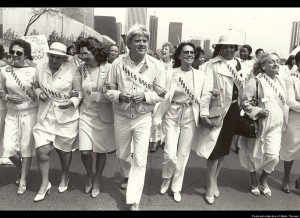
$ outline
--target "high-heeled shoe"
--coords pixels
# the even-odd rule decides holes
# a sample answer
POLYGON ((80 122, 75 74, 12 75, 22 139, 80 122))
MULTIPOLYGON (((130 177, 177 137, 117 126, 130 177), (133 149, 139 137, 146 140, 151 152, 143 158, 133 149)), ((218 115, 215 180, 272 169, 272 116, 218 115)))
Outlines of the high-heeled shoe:
POLYGON ((284 192, 289 194, 290 192, 290 181, 289 180, 285 180, 285 178, 283 178, 282 181, 282 189, 284 192))
POLYGON ((267 187, 265 187, 259 182, 258 186, 260 191, 262 191, 265 196, 270 197, 271 197, 271 193, 272 195, 271 190, 267 184, 267 187))
POLYGON ((48 194, 50 194, 51 184, 49 181, 47 188, 44 193, 45 194, 37 194, 35 198, 34 197, 34 202, 36 202, 40 201, 44 199, 46 194, 50 195, 48 194))
POLYGON ((214 196, 207 196, 206 194, 205 198, 206 202, 211 205, 214 203, 214 196))
POLYGON ((100 190, 98 189, 92 189, 91 193, 91 197, 94 198, 95 198, 100 194, 100 190))
POLYGON ((18 188, 17 194, 20 195, 24 194, 26 191, 26 184, 20 184, 18 188))
POLYGON ((218 198, 220 194, 220 192, 218 188, 218 187, 217 185, 215 189, 214 187, 213 195, 214 193, 214 197, 218 198))
POLYGON ((296 189, 300 189, 300 179, 297 179, 295 182, 295 187, 296 189))
POLYGON ((68 178, 67 185, 63 187, 59 185, 58 190, 59 193, 63 193, 64 192, 68 189, 69 180, 68 178))
POLYGON ((90 192, 91 192, 92 188, 92 182, 89 184, 87 184, 88 179, 86 179, 85 184, 85 192, 86 194, 90 192))

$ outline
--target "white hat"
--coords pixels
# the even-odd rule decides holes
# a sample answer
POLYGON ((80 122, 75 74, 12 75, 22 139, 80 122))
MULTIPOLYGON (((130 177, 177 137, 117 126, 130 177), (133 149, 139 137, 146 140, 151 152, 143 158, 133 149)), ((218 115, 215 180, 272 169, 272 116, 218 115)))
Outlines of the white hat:
POLYGON ((216 45, 221 44, 238 45, 238 46, 242 45, 242 42, 241 35, 237 33, 238 32, 232 30, 228 30, 226 33, 220 36, 218 43, 212 45, 213 49, 214 47, 215 49, 216 45))
POLYGON ((50 47, 49 51, 46 53, 51 54, 52 54, 64 56, 67 56, 66 51, 67 51, 67 47, 63 44, 58 42, 53 42, 50 47))

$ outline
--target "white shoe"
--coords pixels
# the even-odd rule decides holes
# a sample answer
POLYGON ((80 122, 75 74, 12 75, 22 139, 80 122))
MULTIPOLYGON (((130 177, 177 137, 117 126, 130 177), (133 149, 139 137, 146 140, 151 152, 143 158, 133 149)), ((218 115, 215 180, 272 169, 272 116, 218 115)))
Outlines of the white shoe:
POLYGON ((69 180, 67 181, 67 185, 63 187, 59 185, 58 190, 59 193, 61 193, 65 192, 68 188, 69 180))
POLYGON ((139 205, 140 204, 135 203, 133 204, 132 205, 130 209, 132 211, 139 211, 140 210, 139 205))
POLYGON ((160 192, 162 195, 166 193, 169 187, 169 186, 171 179, 172 178, 167 178, 165 179, 164 179, 163 183, 162 183, 160 192))
POLYGON ((181 196, 180 192, 174 192, 173 195, 174 199, 176 202, 180 202, 181 200, 181 196))
POLYGON ((51 184, 49 181, 46 191, 45 190, 44 194, 37 194, 35 198, 34 199, 35 203, 36 202, 40 201, 44 199, 46 194, 50 195, 48 194, 50 194, 51 184))

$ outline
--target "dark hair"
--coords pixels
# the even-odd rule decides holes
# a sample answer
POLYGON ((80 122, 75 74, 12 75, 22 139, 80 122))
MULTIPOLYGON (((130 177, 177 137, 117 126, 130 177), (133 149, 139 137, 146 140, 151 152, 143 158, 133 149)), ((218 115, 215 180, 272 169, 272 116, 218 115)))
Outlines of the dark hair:
POLYGON ((291 67, 293 67, 292 64, 292 60, 296 58, 295 57, 294 55, 290 55, 285 63, 285 65, 287 65, 291 67))
POLYGON ((95 58, 97 62, 101 64, 102 63, 108 62, 107 61, 109 56, 109 52, 107 48, 108 47, 101 46, 103 47, 97 47, 92 50, 92 54, 95 58))
POLYGON ((96 38, 91 36, 87 38, 82 38, 78 41, 76 43, 76 49, 77 53, 80 53, 80 48, 85 47, 90 51, 91 51, 95 48, 98 47, 102 47, 102 43, 96 38))
POLYGON ((111 44, 110 47, 110 49, 113 45, 114 46, 118 47, 118 51, 120 48, 118 44, 111 44))
POLYGON ((172 58, 173 58, 174 62, 173 64, 173 68, 176 68, 181 66, 181 60, 179 58, 180 55, 183 48, 183 47, 188 45, 192 47, 195 52, 195 47, 194 43, 190 42, 181 42, 176 49, 174 54, 172 58))
POLYGON ((255 52, 256 57, 257 55, 260 51, 261 51, 265 52, 264 51, 262 48, 258 48, 255 52))
POLYGON ((31 62, 33 59, 33 57, 31 55, 31 47, 30 43, 29 43, 22 39, 16 39, 12 41, 9 47, 9 50, 11 50, 14 45, 17 45, 23 48, 24 52, 24 54, 25 58, 29 59, 31 62))
POLYGON ((2 44, 0 44, 0 60, 4 58, 4 55, 5 51, 4 53, 4 48, 2 44))
POLYGON ((250 45, 246 44, 244 45, 242 45, 241 48, 246 48, 248 50, 249 54, 249 57, 252 52, 252 47, 250 45))
POLYGON ((75 49, 76 48, 72 45, 68 47, 67 48, 67 53, 69 56, 70 54, 71 56, 70 51, 73 47, 74 51, 75 49))
POLYGON ((202 54, 204 55, 204 50, 200 47, 202 46, 197 46, 195 49, 195 59, 194 57, 195 60, 199 58, 201 53, 202 54))
POLYGON ((295 56, 295 62, 297 66, 298 66, 298 65, 300 61, 300 52, 298 52, 295 56))
MULTIPOLYGON (((214 51, 212 57, 213 58, 219 55, 221 49, 223 45, 224 44, 217 44, 214 49, 214 51)), ((235 49, 235 51, 238 51, 238 45, 234 45, 235 49)))

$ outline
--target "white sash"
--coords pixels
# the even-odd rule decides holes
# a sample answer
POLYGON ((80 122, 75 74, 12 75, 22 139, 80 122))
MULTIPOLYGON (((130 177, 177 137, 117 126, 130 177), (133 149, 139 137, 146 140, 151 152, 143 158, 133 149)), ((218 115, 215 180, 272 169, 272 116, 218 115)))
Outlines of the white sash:
POLYGON ((68 93, 60 93, 60 91, 56 90, 52 87, 51 88, 47 85, 45 85, 40 82, 39 81, 40 87, 41 88, 52 98, 62 100, 70 99, 71 98, 68 93))
POLYGON ((132 69, 129 64, 126 63, 126 58, 124 61, 123 59, 123 64, 122 69, 123 71, 132 82, 140 87, 145 89, 147 91, 151 91, 152 89, 152 84, 151 84, 143 79, 141 78, 140 74, 148 69, 148 66, 146 62, 144 64, 140 70, 138 74, 136 69, 132 69))
POLYGON ((290 74, 292 76, 298 79, 299 81, 300 79, 300 74, 298 70, 290 74))
MULTIPOLYGON (((200 110, 200 102, 195 95, 194 91, 189 86, 185 79, 185 77, 181 78, 183 77, 177 77, 179 78, 177 80, 175 76, 173 77, 176 82, 178 85, 189 98, 191 101, 193 105, 194 106, 200 110)), ((192 68, 193 76, 194 79, 194 72, 192 68)))
POLYGON ((266 77, 265 73, 260 73, 257 77, 258 79, 263 80, 273 90, 275 94, 275 96, 278 102, 280 102, 280 103, 282 107, 285 106, 286 101, 285 98, 285 93, 282 93, 283 89, 281 86, 280 86, 267 76, 266 77))
MULTIPOLYGON (((239 74, 235 68, 236 67, 232 68, 229 64, 225 63, 224 63, 229 71, 233 77, 233 80, 235 84, 238 88, 239 90, 243 88, 244 79, 242 78, 242 74, 239 74)), ((239 60, 234 59, 237 61, 239 60)))
POLYGON ((18 86, 23 93, 25 97, 33 103, 35 103, 35 98, 36 100, 34 93, 32 89, 26 89, 25 86, 24 86, 22 81, 17 75, 13 69, 12 65, 5 68, 6 72, 10 72, 9 76, 10 75, 11 76, 18 86))

